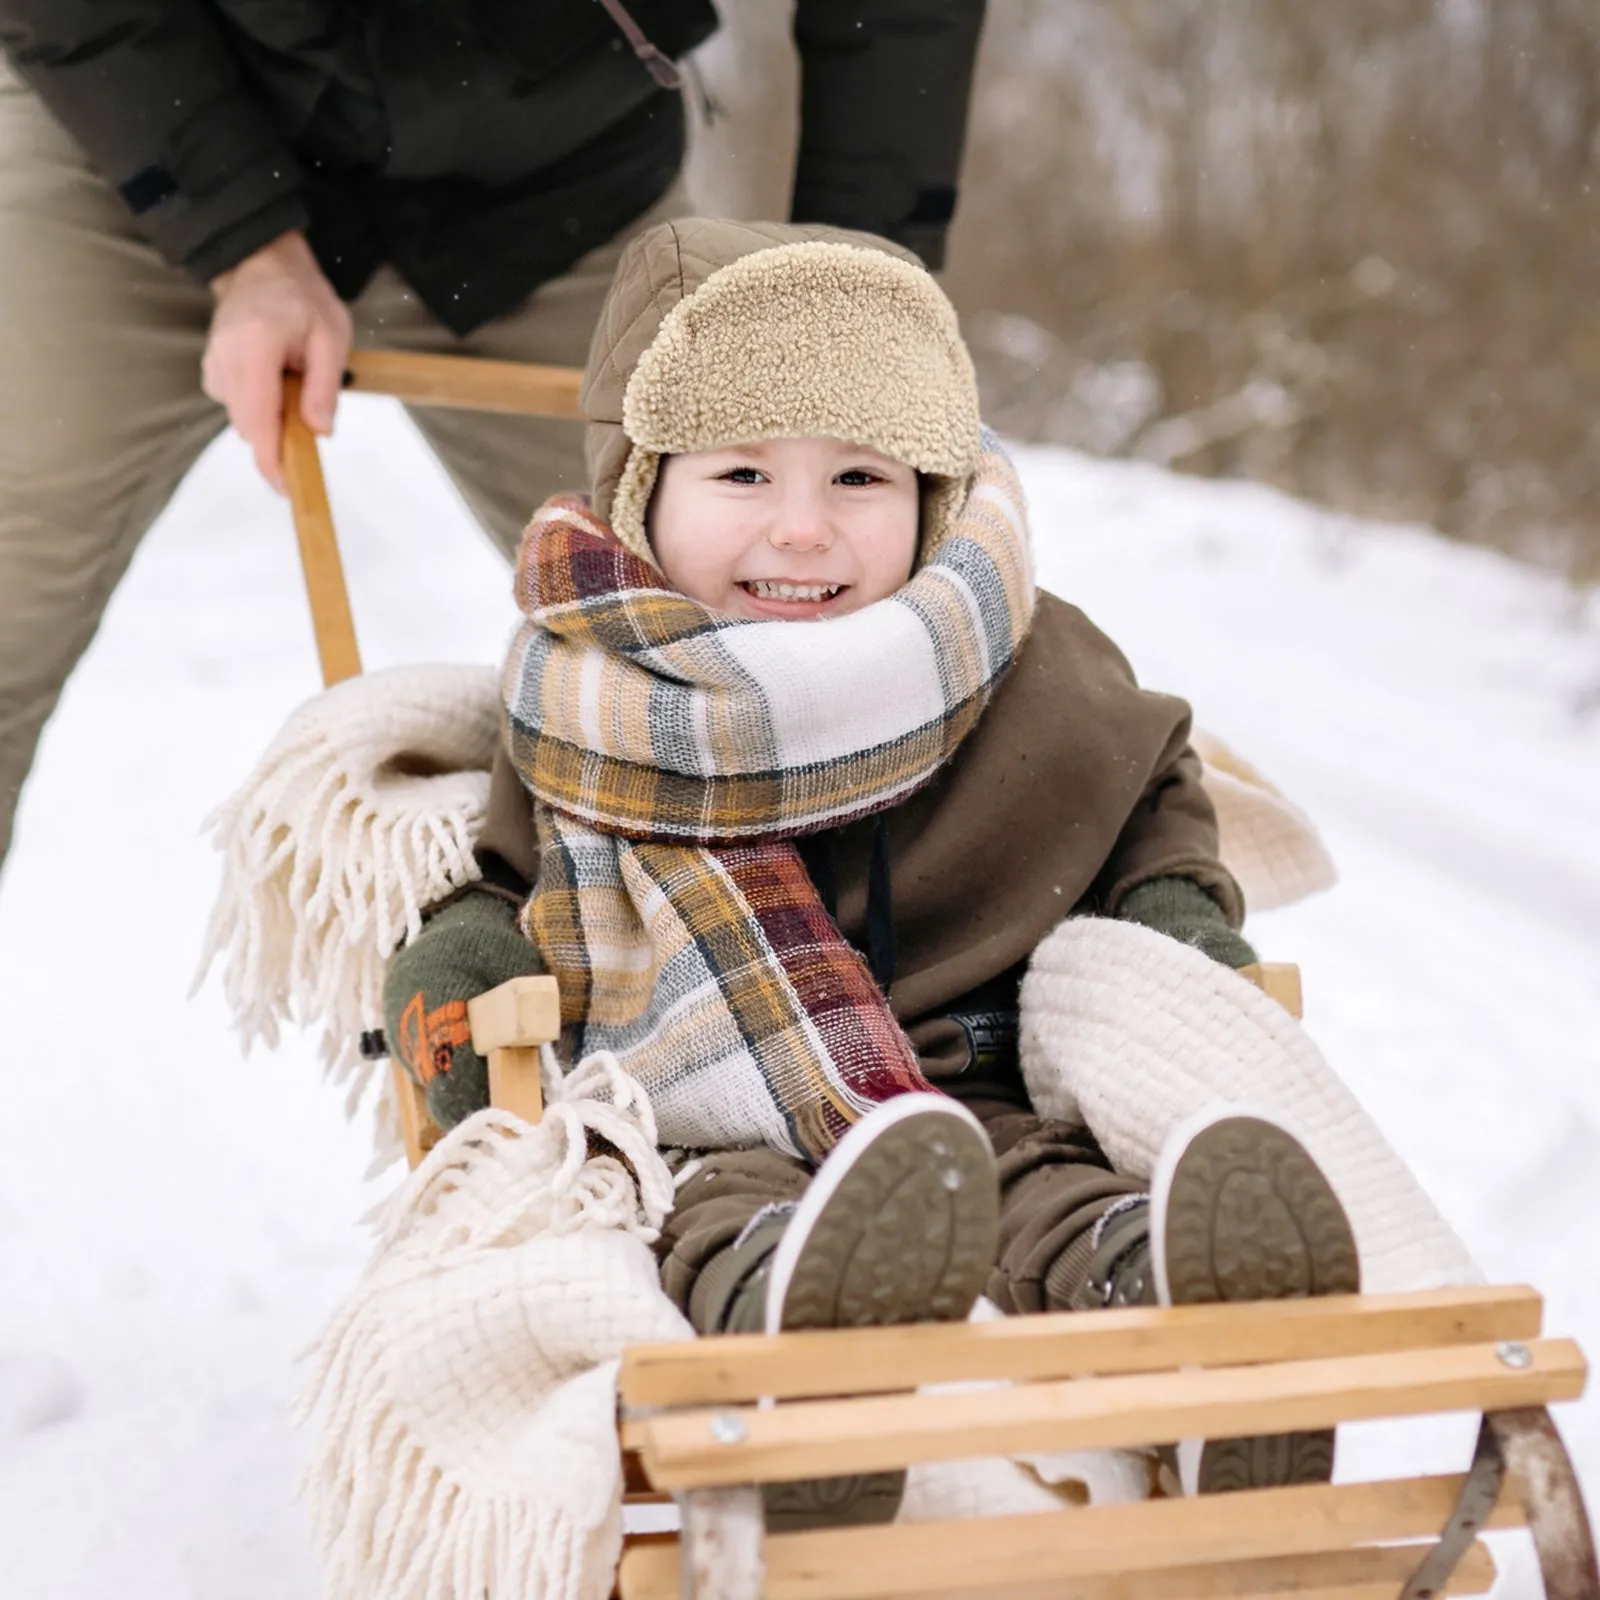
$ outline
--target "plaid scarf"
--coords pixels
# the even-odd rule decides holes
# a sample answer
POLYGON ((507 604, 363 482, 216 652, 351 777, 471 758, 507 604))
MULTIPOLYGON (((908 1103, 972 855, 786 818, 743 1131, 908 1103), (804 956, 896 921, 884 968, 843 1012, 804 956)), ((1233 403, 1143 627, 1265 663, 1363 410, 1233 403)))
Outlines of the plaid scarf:
POLYGON ((515 589, 526 618, 507 662, 503 686, 510 756, 534 798, 542 861, 522 926, 561 985, 565 1057, 610 1049, 649 1092, 664 1143, 704 1149, 765 1145, 818 1161, 867 1108, 898 1093, 930 1087, 865 963, 828 916, 791 840, 892 808, 933 778, 973 726, 1014 658, 1032 619, 1034 590, 1022 492, 1007 456, 989 435, 968 502, 910 582, 890 598, 838 619, 806 624, 728 618, 668 588, 658 570, 627 552, 577 496, 551 499, 525 532, 515 589))

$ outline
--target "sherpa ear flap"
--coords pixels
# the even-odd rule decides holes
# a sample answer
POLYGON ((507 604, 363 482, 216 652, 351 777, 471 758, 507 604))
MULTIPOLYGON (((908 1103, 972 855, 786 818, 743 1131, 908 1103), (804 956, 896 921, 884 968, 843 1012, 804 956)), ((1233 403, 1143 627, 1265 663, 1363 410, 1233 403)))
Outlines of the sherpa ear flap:
POLYGON ((976 378, 953 308, 925 269, 876 249, 810 239, 752 252, 717 270, 669 312, 628 379, 621 413, 625 452, 610 438, 591 439, 597 488, 621 453, 609 510, 610 525, 624 546, 649 559, 645 517, 662 456, 785 437, 834 437, 869 446, 933 479, 927 503, 934 517, 924 528, 924 551, 937 546, 968 485, 981 449, 976 378))

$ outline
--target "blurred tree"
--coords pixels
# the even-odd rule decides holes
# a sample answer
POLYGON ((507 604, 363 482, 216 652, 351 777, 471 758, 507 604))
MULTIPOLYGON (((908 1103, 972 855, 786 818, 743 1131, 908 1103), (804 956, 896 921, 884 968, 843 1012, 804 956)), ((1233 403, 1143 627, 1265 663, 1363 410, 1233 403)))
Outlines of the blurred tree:
POLYGON ((1587 0, 1350 0, 1338 7, 1260 0, 1217 6, 1196 0, 1019 0, 990 14, 950 280, 979 344, 992 416, 1014 432, 1154 458, 1189 470, 1257 476, 1349 509, 1423 520, 1600 579, 1600 8, 1587 0), (1107 425, 1100 394, 1124 397, 1120 423, 1107 425), (1037 326, 1031 353, 1019 356, 1020 317, 1037 326))

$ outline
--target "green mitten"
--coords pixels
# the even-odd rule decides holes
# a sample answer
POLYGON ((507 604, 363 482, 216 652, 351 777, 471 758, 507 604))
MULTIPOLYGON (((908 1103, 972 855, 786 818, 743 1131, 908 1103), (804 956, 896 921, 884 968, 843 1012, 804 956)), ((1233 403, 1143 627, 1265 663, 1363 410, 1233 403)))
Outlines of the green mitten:
POLYGON ((390 1050, 423 1088, 431 1115, 446 1130, 489 1103, 487 1064, 471 1045, 466 1002, 512 978, 541 971, 537 951, 518 929, 516 906, 506 899, 485 892, 468 892, 431 916, 417 936, 393 955, 386 975, 383 998, 386 1036, 390 1050))
POLYGON ((1201 885, 1185 877, 1163 877, 1140 884, 1124 897, 1115 914, 1119 919, 1137 922, 1192 946, 1220 964, 1233 968, 1253 964, 1259 959, 1253 948, 1230 924, 1221 907, 1201 885))

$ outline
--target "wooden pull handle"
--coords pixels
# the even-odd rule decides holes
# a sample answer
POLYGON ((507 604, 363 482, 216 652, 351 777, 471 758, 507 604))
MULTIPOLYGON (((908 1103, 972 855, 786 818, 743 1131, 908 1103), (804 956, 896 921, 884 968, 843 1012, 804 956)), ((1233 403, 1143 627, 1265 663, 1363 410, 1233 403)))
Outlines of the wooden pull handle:
POLYGON ((320 461, 316 437, 302 419, 300 409, 301 381, 298 375, 285 374, 282 463, 293 514, 324 683, 329 686, 360 674, 362 669, 344 573, 320 461))
POLYGON ((391 395, 407 403, 582 420, 579 398, 582 374, 578 369, 490 359, 356 349, 347 359, 346 387, 354 391, 391 395))

